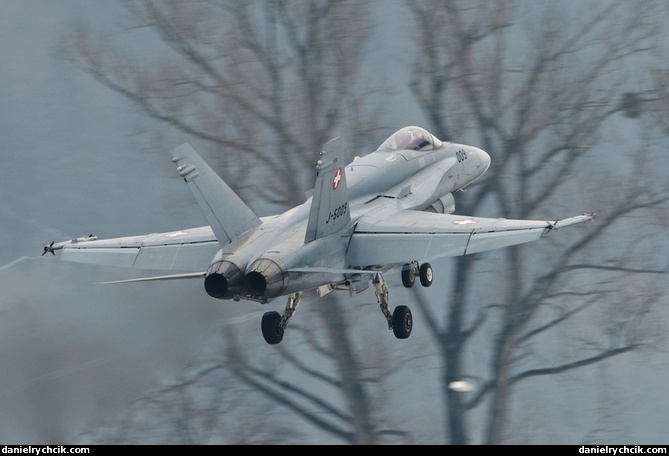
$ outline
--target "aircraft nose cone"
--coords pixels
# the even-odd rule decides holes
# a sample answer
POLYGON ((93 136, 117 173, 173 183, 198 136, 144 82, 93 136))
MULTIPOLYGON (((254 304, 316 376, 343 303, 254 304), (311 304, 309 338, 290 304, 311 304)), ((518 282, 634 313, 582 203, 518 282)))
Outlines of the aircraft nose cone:
POLYGON ((489 167, 491 162, 491 158, 490 155, 483 150, 477 148, 476 151, 477 151, 476 155, 480 165, 479 165, 482 171, 481 174, 483 174, 489 167))
POLYGON ((286 276, 284 270, 278 262, 269 258, 262 258, 253 262, 244 278, 244 286, 246 290, 251 296, 260 297, 272 298, 279 296, 285 285, 286 276))

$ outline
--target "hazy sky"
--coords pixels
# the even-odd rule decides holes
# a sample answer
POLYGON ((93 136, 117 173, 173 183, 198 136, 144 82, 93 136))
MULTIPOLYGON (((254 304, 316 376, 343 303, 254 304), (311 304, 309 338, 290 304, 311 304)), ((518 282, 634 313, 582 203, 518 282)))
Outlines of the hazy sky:
MULTIPOLYGON (((119 7, 118 2, 74 0, 0 0, 0 185, 2 189, 0 254, 0 441, 7 444, 70 443, 74 437, 116 414, 159 379, 174 373, 201 354, 202 347, 215 337, 222 323, 251 312, 255 319, 249 323, 260 336, 258 308, 232 307, 207 297, 199 281, 106 288, 93 282, 127 277, 131 272, 61 262, 50 256, 40 257, 44 244, 92 233, 104 238, 199 226, 206 222, 195 205, 183 207, 190 193, 172 170, 168 150, 162 155, 144 151, 131 107, 83 73, 53 57, 52 49, 60 34, 79 21, 104 25, 119 7)), ((592 381, 612 384, 612 397, 602 397, 602 404, 611 404, 612 413, 627 413, 625 432, 642 443, 662 441, 669 426, 665 381, 662 356, 629 359, 594 372, 592 381)), ((555 376, 538 383, 533 389, 547 388, 556 394, 571 394, 569 378, 555 376)), ((575 410, 573 416, 561 417, 576 423, 582 411, 575 410)))
MULTIPOLYGON (((163 155, 143 153, 133 135, 131 108, 86 75, 53 57, 52 48, 59 35, 79 20, 105 22, 118 6, 116 2, 6 0, 0 1, 0 183, 2 190, 0 249, 0 366, 0 441, 4 443, 62 443, 101 420, 107 420, 159 378, 191 361, 206 339, 216 334, 220 307, 207 298, 199 283, 183 283, 157 287, 104 287, 91 284, 111 277, 108 269, 63 263, 52 257, 39 257, 44 243, 90 234, 109 237, 178 229, 206 223, 197 210, 187 210, 178 217, 169 202, 171 193, 181 200, 189 191, 179 178, 163 171, 172 167, 167 149, 163 155), (166 304, 168 295, 178 297, 166 304)), ((129 273, 119 269, 117 279, 129 273)))

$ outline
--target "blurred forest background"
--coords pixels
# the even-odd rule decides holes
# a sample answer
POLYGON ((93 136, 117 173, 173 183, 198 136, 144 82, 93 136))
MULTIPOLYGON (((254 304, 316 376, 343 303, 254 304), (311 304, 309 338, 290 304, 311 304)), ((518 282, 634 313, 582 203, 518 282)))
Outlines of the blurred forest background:
POLYGON ((0 128, 3 184, 1 282, 4 290, 0 336, 0 439, 6 443, 341 444, 667 444, 667 394, 668 267, 669 71, 669 6, 664 1, 398 0, 237 1, 233 0, 88 2, 73 0, 58 2, 9 0, 0 4, 2 74, 0 128), (491 168, 480 182, 456 196, 456 213, 494 217, 552 219, 595 210, 599 218, 532 244, 435 262, 435 284, 429 289, 402 289, 398 274, 388 274, 392 305, 410 304, 417 322, 410 340, 396 340, 388 329, 372 292, 341 294, 302 304, 281 345, 268 346, 260 334, 260 317, 268 308, 251 302, 231 303, 209 299, 199 282, 99 287, 94 281, 120 278, 133 272, 61 263, 39 256, 42 244, 91 233, 108 238, 204 225, 204 217, 171 166, 168 150, 189 141, 261 217, 301 204, 313 183, 315 162, 323 142, 341 135, 348 159, 370 152, 404 125, 421 125, 439 138, 479 146, 492 156, 491 168), (464 382, 472 388, 453 388, 453 382, 464 382))

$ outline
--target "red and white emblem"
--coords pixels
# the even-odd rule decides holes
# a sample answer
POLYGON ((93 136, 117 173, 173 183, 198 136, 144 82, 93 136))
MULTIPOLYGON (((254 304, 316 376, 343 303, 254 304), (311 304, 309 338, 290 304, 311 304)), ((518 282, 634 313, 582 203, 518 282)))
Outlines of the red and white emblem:
POLYGON ((189 232, 184 230, 180 230, 182 231, 178 231, 164 234, 164 237, 176 237, 189 234, 189 232))
POLYGON ((343 171, 341 167, 339 167, 336 171, 333 179, 332 186, 333 190, 336 190, 341 182, 342 178, 343 171))
POLYGON ((452 224, 461 225, 477 224, 478 222, 477 220, 471 219, 462 219, 460 220, 456 220, 452 222, 452 224))

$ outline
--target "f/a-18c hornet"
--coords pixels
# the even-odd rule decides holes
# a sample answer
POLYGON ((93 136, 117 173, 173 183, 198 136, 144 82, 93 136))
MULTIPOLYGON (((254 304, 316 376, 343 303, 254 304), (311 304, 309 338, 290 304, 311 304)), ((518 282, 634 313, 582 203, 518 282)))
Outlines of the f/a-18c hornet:
POLYGON ((594 212, 554 221, 486 218, 455 214, 454 193, 463 189, 482 176, 490 165, 490 157, 485 151, 472 146, 441 141, 423 128, 409 126, 396 131, 375 151, 345 164, 341 162, 341 138, 335 138, 324 145, 316 165, 315 187, 306 202, 279 215, 259 218, 187 143, 171 151, 178 173, 187 183, 210 225, 169 232, 101 240, 93 235, 45 245, 43 254, 59 252, 61 260, 130 268, 173 271, 173 274, 107 282, 114 283, 203 277, 205 293, 217 299, 238 301, 242 299, 266 304, 281 296, 288 296, 284 312, 271 311, 264 313, 261 323, 263 337, 268 344, 279 344, 305 293, 323 296, 339 289, 358 294, 373 285, 376 297, 389 328, 399 340, 408 338, 412 332, 413 320, 409 306, 399 305, 391 313, 384 274, 392 270, 400 272, 403 286, 411 288, 417 280, 427 288, 433 283, 433 270, 429 262, 442 257, 466 255, 537 240, 556 229, 594 219, 594 212))

